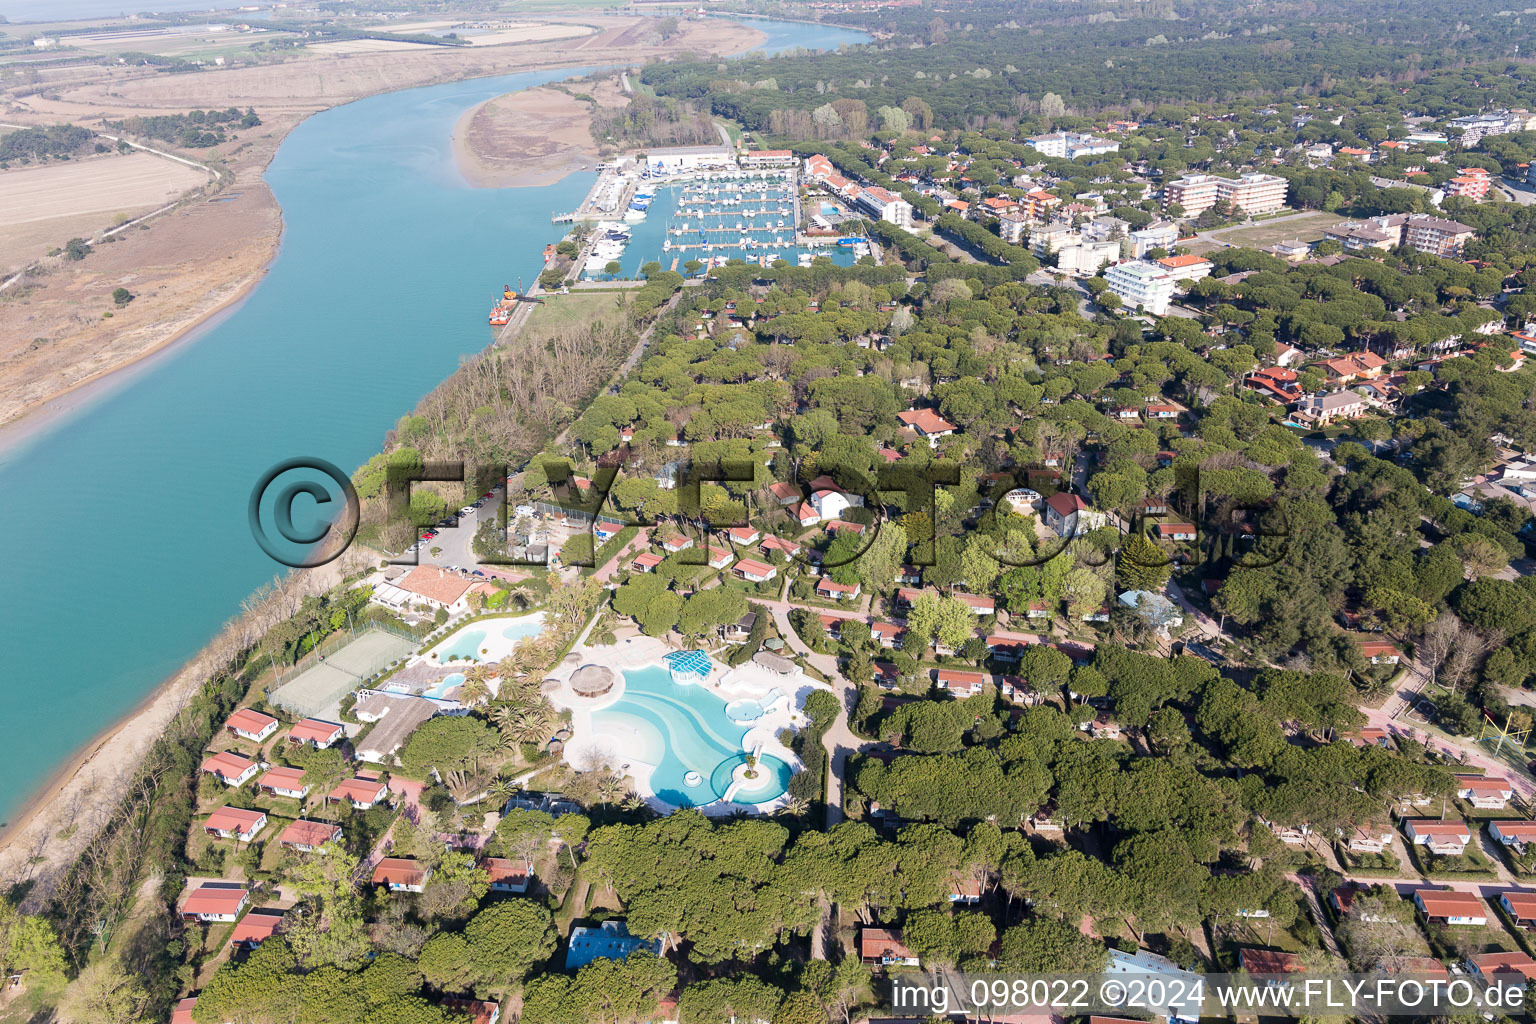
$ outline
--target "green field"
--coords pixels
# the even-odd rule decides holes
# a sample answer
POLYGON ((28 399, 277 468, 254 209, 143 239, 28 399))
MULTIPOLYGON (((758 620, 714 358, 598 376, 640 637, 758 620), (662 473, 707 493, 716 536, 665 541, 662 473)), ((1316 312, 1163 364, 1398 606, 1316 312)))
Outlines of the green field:
POLYGON ((523 332, 523 336, 531 340, 547 338, 566 330, 593 322, 616 322, 621 314, 617 300, 621 298, 627 303, 629 296, 627 291, 613 291, 576 291, 563 295, 551 295, 533 311, 523 332))
POLYGON ((1298 239, 1310 242, 1320 240, 1326 228, 1344 219, 1339 214, 1319 211, 1291 217, 1274 222, 1226 230, 1218 229, 1213 233, 1216 238, 1235 246, 1260 248, 1290 239, 1298 239))

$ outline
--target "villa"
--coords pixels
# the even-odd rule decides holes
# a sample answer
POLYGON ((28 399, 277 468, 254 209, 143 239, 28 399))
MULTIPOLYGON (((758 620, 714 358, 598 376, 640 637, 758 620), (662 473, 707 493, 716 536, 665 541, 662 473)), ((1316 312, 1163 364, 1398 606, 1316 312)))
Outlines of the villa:
POLYGON ((860 930, 859 941, 860 956, 863 963, 885 966, 894 965, 920 967, 920 959, 903 943, 901 930, 866 926, 860 930))
POLYGON ((308 853, 319 850, 328 843, 341 841, 344 833, 340 825, 335 823, 298 819, 286 827, 279 837, 279 845, 292 851, 308 853))
POLYGON ((280 725, 277 719, 248 708, 243 708, 235 712, 226 722, 226 729, 240 738, 259 743, 271 736, 280 725))
POLYGON ((470 593, 492 594, 497 591, 490 584, 474 580, 436 565, 420 565, 398 581, 381 583, 374 588, 370 600, 394 611, 404 611, 416 606, 424 606, 432 610, 443 609, 453 616, 469 610, 469 597, 470 593))
POLYGON ((218 778, 228 786, 239 786, 250 780, 261 768, 258 762, 231 752, 220 752, 209 757, 202 762, 201 770, 218 778))
POLYGON ((268 822, 265 812, 231 807, 219 807, 204 821, 204 829, 209 835, 221 838, 232 838, 242 842, 249 842, 264 829, 268 822))
POLYGON ((643 949, 650 950, 659 956, 662 948, 660 939, 644 939, 630 935, 624 920, 604 920, 599 926, 575 926, 571 930, 565 964, 566 970, 576 970, 598 959, 624 960, 630 953, 643 949))
POLYGON ((903 412, 898 414, 898 418, 904 426, 910 429, 919 437, 927 440, 931 448, 936 448, 940 438, 952 435, 958 428, 933 411, 924 409, 903 412))
POLYGON ((288 738, 291 742, 306 743, 314 747, 322 749, 327 748, 344 737, 346 733, 344 725, 312 718, 308 718, 295 724, 289 732, 288 738))
POLYGON ((284 766, 270 768, 257 783, 259 788, 275 795, 301 800, 308 796, 311 787, 304 782, 305 770, 284 766))

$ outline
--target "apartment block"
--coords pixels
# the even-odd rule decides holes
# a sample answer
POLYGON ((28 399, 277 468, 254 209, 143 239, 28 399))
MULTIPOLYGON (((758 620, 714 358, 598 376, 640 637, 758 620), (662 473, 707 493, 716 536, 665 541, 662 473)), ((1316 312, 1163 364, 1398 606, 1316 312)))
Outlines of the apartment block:
POLYGON ((1155 316, 1165 316, 1172 297, 1177 279, 1172 272, 1153 263, 1138 261, 1130 261, 1110 267, 1105 276, 1110 290, 1121 298, 1126 308, 1133 309, 1139 307, 1155 316))

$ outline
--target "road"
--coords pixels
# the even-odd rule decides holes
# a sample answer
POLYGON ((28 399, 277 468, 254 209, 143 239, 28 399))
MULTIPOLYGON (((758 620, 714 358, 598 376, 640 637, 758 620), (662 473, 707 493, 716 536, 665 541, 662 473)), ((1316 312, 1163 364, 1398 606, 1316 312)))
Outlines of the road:
POLYGON ((1506 176, 1499 180, 1496 184, 1505 195, 1512 201, 1520 205, 1529 205, 1536 204, 1536 190, 1528 182, 1510 178, 1506 176))

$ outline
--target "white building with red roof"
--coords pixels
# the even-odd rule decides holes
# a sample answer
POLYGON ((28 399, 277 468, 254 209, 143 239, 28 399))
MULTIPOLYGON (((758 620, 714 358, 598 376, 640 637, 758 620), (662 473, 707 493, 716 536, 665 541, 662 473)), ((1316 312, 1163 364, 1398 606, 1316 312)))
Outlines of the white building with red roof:
POLYGON ((240 786, 255 776, 260 769, 259 762, 228 751, 214 754, 205 759, 201 767, 201 771, 213 775, 229 786, 240 786))
POLYGON ((1456 795, 1480 809, 1499 809, 1505 807, 1513 795, 1513 788, 1507 780, 1500 777, 1463 774, 1456 774, 1457 786, 1456 795))
POLYGON ((204 829, 207 834, 220 838, 230 838, 242 842, 249 842, 265 828, 268 822, 267 816, 263 811, 224 806, 214 810, 204 822, 204 829))
POLYGON ((320 749, 327 748, 345 737, 346 731, 343 725, 314 718, 307 718, 295 724, 289 731, 288 739, 293 742, 304 743, 320 749))
POLYGON ((247 708, 242 708, 233 713, 225 724, 226 729, 238 737, 254 742, 262 742, 276 732, 280 724, 276 718, 247 708))

